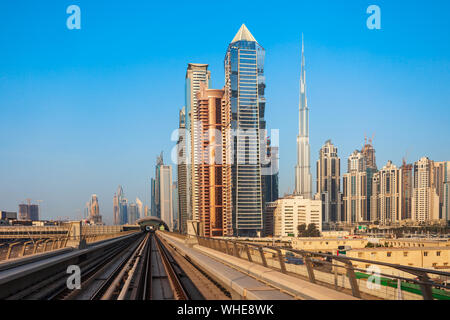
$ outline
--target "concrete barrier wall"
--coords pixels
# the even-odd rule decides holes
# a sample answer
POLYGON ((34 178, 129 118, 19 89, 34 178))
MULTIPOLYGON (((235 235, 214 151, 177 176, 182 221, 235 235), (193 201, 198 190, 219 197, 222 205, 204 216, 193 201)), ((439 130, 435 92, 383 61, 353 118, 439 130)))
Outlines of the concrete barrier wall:
MULTIPOLYGON (((341 291, 345 288, 351 291, 351 287, 349 279, 344 268, 336 268, 334 269, 339 272, 329 273, 314 269, 315 280, 337 287, 337 291, 341 291)), ((398 293, 396 288, 380 285, 378 286, 369 284, 365 279, 356 279, 361 292, 381 299, 396 300, 398 293)), ((286 269, 289 272, 309 278, 306 266, 304 265, 297 265, 285 263, 286 269)), ((281 269, 279 259, 276 255, 275 258, 272 253, 266 251, 264 254, 268 267, 279 270, 281 269)), ((422 296, 405 291, 403 291, 402 294, 404 300, 423 300, 422 296)), ((262 260, 260 254, 257 250, 250 248, 250 255, 254 263, 262 264, 262 260)), ((247 256, 241 246, 238 254, 245 260, 247 256)), ((221 243, 221 252, 225 252, 225 244, 221 243)), ((233 246, 229 244, 228 248, 230 252, 232 252, 233 246)), ((334 264, 341 264, 337 260, 334 264)))
POLYGON ((83 225, 82 228, 82 235, 103 234, 108 234, 122 232, 124 227, 120 226, 110 226, 90 225, 83 225))

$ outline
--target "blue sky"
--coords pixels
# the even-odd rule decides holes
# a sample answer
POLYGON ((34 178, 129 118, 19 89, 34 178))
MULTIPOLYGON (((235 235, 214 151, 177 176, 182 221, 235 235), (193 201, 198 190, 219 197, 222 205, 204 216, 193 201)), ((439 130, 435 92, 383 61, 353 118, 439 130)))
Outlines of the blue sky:
POLYGON ((411 162, 425 155, 436 161, 450 160, 450 19, 450 1, 435 1, 430 6, 422 1, 238 1, 156 2, 131 0, 105 1, 30 1, 17 0, 0 2, 0 210, 17 211, 18 204, 25 199, 42 200, 43 218, 68 217, 79 218, 84 204, 94 192, 99 195, 101 212, 109 223, 112 219, 112 197, 119 184, 123 185, 126 196, 133 201, 137 195, 145 202, 149 201, 148 181, 153 174, 156 155, 163 149, 167 160, 174 144, 169 137, 178 124, 178 111, 184 104, 184 79, 187 62, 208 63, 212 74, 212 87, 222 88, 224 82, 223 59, 228 44, 243 22, 266 51, 266 118, 269 128, 280 129, 280 194, 293 190, 296 147, 301 32, 305 37, 307 94, 310 111, 310 134, 312 171, 315 178, 315 165, 320 147, 329 137, 337 145, 342 161, 342 173, 347 169, 346 159, 353 150, 361 147, 365 135, 374 136, 378 167, 382 167, 389 159, 399 166, 404 155, 411 162), (81 7, 81 30, 68 30, 66 8, 73 3, 81 7), (381 8, 381 30, 368 30, 366 8, 373 3, 381 8))

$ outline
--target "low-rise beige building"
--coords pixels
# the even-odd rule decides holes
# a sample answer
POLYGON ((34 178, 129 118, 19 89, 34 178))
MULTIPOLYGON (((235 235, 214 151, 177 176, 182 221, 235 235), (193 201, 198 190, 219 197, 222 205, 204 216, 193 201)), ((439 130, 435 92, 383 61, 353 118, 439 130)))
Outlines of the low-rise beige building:
POLYGON ((450 240, 440 240, 420 239, 384 239, 379 241, 381 242, 379 243, 386 244, 390 247, 400 248, 404 248, 427 247, 449 247, 450 249, 450 240))
POLYGON ((298 226, 302 224, 308 225, 313 223, 320 232, 322 228, 322 204, 320 200, 305 199, 301 196, 287 196, 289 197, 282 198, 275 201, 275 207, 273 215, 274 237, 284 237, 289 236, 298 237, 298 226))
MULTIPOLYGON (((399 248, 389 248, 384 247, 380 248, 364 248, 351 250, 347 251, 346 256, 349 257, 363 259, 380 262, 430 269, 444 269, 445 271, 450 270, 450 255, 449 257, 450 247, 433 247, 399 248)), ((352 261, 353 265, 358 268, 364 269, 368 268, 373 264, 362 262, 352 261)), ((376 265, 384 273, 400 273, 395 269, 376 265)))
POLYGON ((365 248, 369 241, 367 238, 355 239, 324 238, 296 238, 291 240, 292 248, 297 250, 316 251, 322 251, 331 252, 335 254, 339 247, 342 246, 353 249, 360 248, 365 248))

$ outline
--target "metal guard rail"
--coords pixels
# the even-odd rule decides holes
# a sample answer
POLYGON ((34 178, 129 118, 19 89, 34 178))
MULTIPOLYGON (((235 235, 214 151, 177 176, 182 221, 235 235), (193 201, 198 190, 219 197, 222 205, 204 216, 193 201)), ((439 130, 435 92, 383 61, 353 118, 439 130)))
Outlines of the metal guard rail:
POLYGON ((23 241, 6 243, 0 244, 1 247, 5 247, 5 253, 2 258, 0 255, 0 262, 13 259, 13 251, 17 251, 16 259, 17 258, 28 256, 38 253, 48 252, 66 247, 69 241, 79 242, 84 240, 86 244, 92 244, 96 242, 130 234, 137 232, 131 229, 130 231, 125 231, 112 233, 96 234, 87 234, 80 236, 51 237, 42 239, 37 239, 29 241, 23 241), (31 252, 27 252, 27 247, 29 247, 31 252))
POLYGON ((372 265, 378 265, 388 267, 414 275, 417 279, 406 278, 394 275, 380 274, 378 275, 401 280, 406 282, 418 284, 421 289, 422 296, 424 300, 433 300, 432 287, 437 287, 449 290, 450 286, 436 283, 427 274, 432 274, 445 277, 450 278, 450 273, 436 270, 420 268, 356 258, 347 257, 309 251, 292 249, 292 248, 266 246, 245 242, 216 238, 211 238, 200 236, 196 236, 198 243, 203 246, 252 262, 259 263, 259 262, 253 261, 250 249, 257 251, 261 260, 261 264, 265 267, 269 267, 266 258, 265 253, 275 254, 278 259, 281 273, 287 273, 285 262, 286 255, 283 255, 281 250, 287 251, 301 256, 307 269, 308 277, 310 282, 315 283, 314 267, 312 263, 317 262, 340 268, 345 268, 350 284, 353 296, 361 299, 361 295, 357 281, 355 270, 365 272, 366 270, 354 267, 351 261, 358 262, 369 263, 372 265), (312 257, 320 257, 329 259, 343 263, 343 265, 339 265, 325 260, 317 260, 312 257), (245 253, 243 256, 240 252, 245 253))

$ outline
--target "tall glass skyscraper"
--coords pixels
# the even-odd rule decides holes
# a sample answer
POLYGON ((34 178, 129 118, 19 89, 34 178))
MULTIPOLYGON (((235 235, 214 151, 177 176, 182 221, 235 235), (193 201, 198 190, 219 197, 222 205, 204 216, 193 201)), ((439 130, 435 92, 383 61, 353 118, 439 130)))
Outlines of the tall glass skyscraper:
POLYGON ((254 236, 263 229, 261 179, 260 130, 265 128, 264 114, 265 104, 264 91, 265 87, 264 68, 264 60, 265 52, 244 24, 243 24, 228 47, 224 61, 225 71, 225 88, 229 97, 232 115, 232 129, 237 130, 234 139, 232 173, 232 192, 233 204, 232 217, 234 234, 240 236, 254 236))

